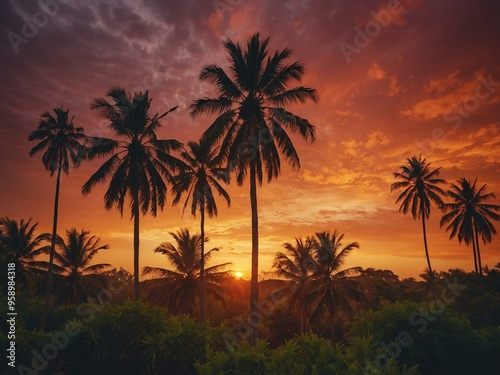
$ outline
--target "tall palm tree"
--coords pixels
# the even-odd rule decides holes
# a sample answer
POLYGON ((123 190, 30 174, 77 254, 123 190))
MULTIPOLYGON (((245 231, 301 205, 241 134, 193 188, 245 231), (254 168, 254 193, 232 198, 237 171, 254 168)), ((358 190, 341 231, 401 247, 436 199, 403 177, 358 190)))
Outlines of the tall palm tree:
POLYGON ((61 287, 58 293, 58 303, 70 303, 72 304, 86 302, 88 298, 100 299, 98 291, 103 290, 105 277, 97 273, 100 271, 112 265, 105 263, 91 265, 91 261, 96 254, 101 251, 109 248, 109 245, 100 245, 100 239, 90 235, 89 231, 81 230, 79 233, 76 229, 66 230, 66 241, 58 235, 56 242, 59 251, 55 253, 55 261, 54 268, 56 276, 59 280, 57 285, 61 287))
POLYGON ((298 303, 299 307, 300 335, 304 333, 306 328, 306 313, 307 303, 306 299, 312 278, 313 272, 317 270, 317 264, 315 260, 313 251, 315 247, 315 243, 313 238, 307 237, 305 241, 301 238, 295 239, 296 244, 284 243, 283 246, 286 250, 286 253, 278 252, 275 257, 272 268, 276 269, 276 274, 288 280, 287 284, 292 283, 292 286, 287 285, 284 291, 289 290, 292 292, 290 302, 292 305, 298 303))
MULTIPOLYGON (((177 204, 180 200, 183 193, 187 191, 187 195, 183 209, 183 213, 191 197, 191 214, 195 217, 198 210, 200 213, 200 222, 201 238, 205 238, 205 212, 207 212, 209 217, 217 216, 218 212, 216 203, 212 188, 227 201, 228 207, 230 204, 230 197, 219 181, 229 183, 229 175, 226 168, 221 167, 220 158, 218 158, 218 148, 211 147, 207 140, 200 140, 200 142, 188 142, 189 151, 185 150, 180 154, 187 164, 182 172, 174 177, 174 182, 172 189, 174 195, 173 205, 177 204)), ((204 241, 201 241, 200 296, 200 317, 201 321, 205 321, 206 315, 206 288, 204 274, 204 258, 205 252, 204 245, 204 241)))
MULTIPOLYGON (((2 264, 15 263, 16 271, 16 286, 29 289, 30 285, 30 278, 39 271, 35 258, 46 251, 46 247, 40 245, 49 238, 49 234, 40 234, 35 237, 34 233, 39 223, 32 224, 31 218, 26 221, 22 219, 18 222, 3 216, 0 220, 0 256, 2 264)), ((6 286, 5 280, 7 280, 6 267, 2 267, 2 287, 6 286)))
POLYGON ((414 219, 422 219, 422 224, 424 245, 430 279, 431 287, 434 299, 436 298, 433 273, 428 250, 425 221, 429 218, 431 205, 431 201, 440 207, 444 204, 441 197, 447 194, 436 184, 442 184, 447 182, 443 179, 437 178, 440 173, 440 167, 431 171, 430 164, 420 155, 419 157, 413 156, 407 159, 407 164, 400 166, 401 172, 395 172, 393 176, 401 181, 396 182, 391 185, 391 191, 399 189, 404 189, 397 199, 396 204, 401 202, 399 211, 406 215, 410 211, 414 219))
MULTIPOLYGON (((269 39, 261 40, 258 33, 250 38, 245 49, 230 40, 223 43, 229 56, 231 75, 227 74, 222 67, 215 65, 208 65, 203 68, 199 77, 201 81, 209 81, 216 86, 217 96, 212 98, 207 97, 194 101, 190 106, 192 115, 209 114, 219 115, 202 137, 213 143, 221 142, 221 153, 228 161, 228 169, 235 172, 238 185, 242 185, 248 173, 250 182, 250 198, 252 217, 252 264, 250 306, 250 317, 258 313, 258 233, 257 182, 262 185, 264 174, 268 181, 277 178, 280 172, 280 152, 295 170, 300 167, 299 157, 286 131, 300 135, 303 139, 314 141, 314 127, 309 121, 286 110, 285 106, 310 100, 317 101, 317 94, 314 89, 302 86, 290 88, 292 83, 301 79, 305 68, 299 61, 288 65, 285 61, 292 52, 286 48, 270 56, 267 48, 269 39)), ((251 325, 249 335, 249 343, 255 345, 257 334, 257 326, 251 325)))
POLYGON ((450 235, 450 239, 457 236, 460 244, 463 240, 467 245, 472 244, 475 272, 482 274, 482 268, 479 244, 479 234, 484 243, 491 242, 492 235, 498 233, 490 220, 500 221, 500 216, 493 211, 500 211, 500 205, 482 203, 491 198, 495 198, 494 193, 486 193, 486 183, 480 189, 476 185, 477 179, 473 181, 462 178, 455 184, 451 184, 451 189, 446 193, 453 199, 453 203, 447 203, 442 206, 443 210, 446 214, 442 218, 440 222, 441 226, 448 224, 446 231, 451 231, 450 235))
POLYGON ((53 279, 53 265, 55 250, 55 241, 57 234, 58 211, 59 201, 60 180, 61 172, 69 173, 70 160, 75 168, 79 166, 81 161, 85 155, 85 145, 86 138, 83 127, 75 127, 73 122, 74 116, 69 119, 69 110, 65 110, 61 107, 59 108, 54 108, 55 117, 48 112, 43 113, 38 128, 29 135, 28 141, 41 140, 38 144, 32 148, 29 154, 32 156, 43 150, 42 161, 45 167, 50 173, 51 177, 57 171, 52 234, 52 238, 50 250, 44 311, 41 320, 41 328, 44 328, 49 306, 53 279))
POLYGON ((166 198, 167 186, 163 178, 171 182, 173 177, 171 172, 179 170, 183 163, 178 159, 170 154, 170 150, 179 150, 183 145, 174 139, 164 140, 157 139, 156 131, 160 128, 160 120, 178 107, 174 107, 162 114, 150 114, 151 99, 147 91, 143 93, 135 93, 133 97, 127 96, 123 88, 117 88, 110 89, 107 95, 112 100, 111 104, 104 98, 97 98, 91 105, 91 109, 96 110, 104 119, 109 120, 108 128, 118 136, 120 140, 114 140, 106 138, 90 138, 91 146, 88 153, 89 159, 112 154, 110 158, 92 175, 82 188, 83 195, 89 194, 94 186, 110 177, 110 182, 104 197, 105 208, 109 210, 115 205, 122 216, 125 199, 130 199, 131 217, 134 221, 134 273, 135 299, 140 297, 139 271, 139 217, 141 212, 144 216, 149 211, 156 217, 158 207, 163 209, 166 198))
POLYGON ((359 267, 342 268, 348 255, 355 249, 360 247, 356 241, 343 246, 342 242, 344 238, 344 234, 340 234, 335 230, 333 233, 327 232, 316 233, 315 251, 315 260, 318 266, 312 276, 315 280, 311 294, 317 298, 317 302, 310 319, 317 319, 324 310, 330 315, 330 337, 332 342, 334 342, 334 330, 335 312, 339 309, 344 309, 351 313, 354 311, 350 301, 363 298, 363 294, 360 289, 359 284, 351 278, 360 274, 363 268, 359 267))
MULTIPOLYGON (((149 298, 158 304, 165 304, 168 308, 177 313, 186 313, 193 316, 199 295, 201 268, 201 251, 202 237, 198 234, 191 235, 188 229, 180 229, 177 233, 169 232, 177 244, 166 242, 157 247, 154 251, 165 255, 175 270, 157 267, 144 267, 143 274, 154 278, 145 281, 145 286, 150 287, 149 298)), ((220 281, 229 274, 223 269, 232 263, 225 263, 205 268, 207 293, 218 299, 223 300, 220 281)), ((210 259, 214 251, 219 251, 215 247, 205 254, 206 262, 210 259)))

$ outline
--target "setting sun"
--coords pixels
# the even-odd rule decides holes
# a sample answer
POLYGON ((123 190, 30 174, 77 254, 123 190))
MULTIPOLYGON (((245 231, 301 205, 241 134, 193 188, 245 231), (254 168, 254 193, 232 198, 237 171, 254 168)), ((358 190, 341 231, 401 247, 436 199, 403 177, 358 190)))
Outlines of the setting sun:
POLYGON ((237 278, 241 278, 243 277, 243 273, 241 272, 237 272, 239 271, 235 272, 234 271, 234 276, 237 278))

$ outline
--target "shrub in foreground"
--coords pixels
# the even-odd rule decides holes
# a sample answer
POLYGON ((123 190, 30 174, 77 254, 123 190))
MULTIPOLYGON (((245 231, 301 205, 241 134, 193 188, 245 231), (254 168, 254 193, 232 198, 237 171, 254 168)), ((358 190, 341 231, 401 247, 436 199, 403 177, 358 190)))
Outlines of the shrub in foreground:
POLYGON ((350 341, 366 336, 372 335, 377 347, 382 350, 382 355, 375 359, 374 365, 383 368, 386 362, 393 358, 401 363, 405 363, 411 366, 418 365, 421 373, 426 375, 469 374, 479 374, 483 375, 500 373, 499 365, 494 363, 491 359, 494 351, 499 349, 500 335, 500 328, 491 327, 482 331, 473 329, 469 320, 443 304, 431 302, 421 303, 406 301, 405 302, 385 303, 378 309, 363 312, 356 315, 349 331, 350 341))
POLYGON ((209 350, 206 363, 198 363, 196 367, 201 375, 237 374, 302 375, 329 375, 333 374, 344 375, 387 374, 400 375, 415 375, 419 374, 416 367, 410 368, 400 365, 394 360, 390 361, 383 373, 374 368, 366 367, 366 360, 374 360, 379 353, 378 349, 368 353, 368 357, 363 358, 363 353, 356 346, 348 347, 338 344, 332 345, 330 341, 318 337, 310 333, 299 336, 287 341, 284 345, 272 350, 265 341, 259 341, 255 347, 250 347, 246 342, 225 350, 214 352, 209 350))

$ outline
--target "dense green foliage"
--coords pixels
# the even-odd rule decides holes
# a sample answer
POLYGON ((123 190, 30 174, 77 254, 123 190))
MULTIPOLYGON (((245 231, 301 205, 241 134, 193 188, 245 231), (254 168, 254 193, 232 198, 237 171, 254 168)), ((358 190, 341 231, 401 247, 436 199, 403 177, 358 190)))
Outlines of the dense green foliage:
MULTIPOLYGON (((33 332, 23 324, 18 324, 17 371, 22 365, 24 373, 31 373, 28 368, 38 371, 42 374, 52 374, 58 371, 65 374, 162 374, 166 373, 179 374, 195 374, 194 364, 198 361, 204 361, 206 348, 222 347, 224 328, 213 328, 197 323, 189 317, 169 315, 165 309, 149 306, 141 302, 128 301, 121 305, 112 305, 82 304, 71 311, 63 308, 64 312, 59 309, 54 310, 53 315, 65 315, 65 319, 61 319, 46 332, 33 332)), ((6 336, 0 336, 2 347, 6 344, 6 336)), ((1 361, 5 361, 3 355, 1 361)))
MULTIPOLYGON (((270 374, 276 375, 337 374, 353 375, 371 373, 377 369, 365 366, 367 361, 375 359, 379 352, 375 347, 370 353, 366 352, 365 347, 367 340, 360 340, 351 346, 347 346, 338 344, 334 345, 328 340, 322 339, 312 334, 304 334, 287 341, 283 346, 271 350, 265 341, 259 341, 255 347, 250 347, 247 342, 224 351, 209 353, 207 363, 196 366, 200 374, 204 375, 219 374, 270 374)), ((411 368, 399 365, 393 360, 388 363, 385 374, 403 374, 407 375, 418 374, 416 367, 411 368)))
MULTIPOLYGON (((42 300, 23 293, 18 294, 19 317, 16 334, 16 358, 17 370, 6 374, 166 374, 343 374, 347 375, 384 374, 445 374, 498 374, 500 366, 496 358, 500 348, 500 328, 495 316, 490 316, 490 323, 483 323, 488 319, 478 312, 478 305, 494 313, 500 299, 498 291, 500 278, 496 270, 489 271, 486 276, 465 273, 455 270, 442 275, 437 288, 439 300, 381 302, 374 308, 357 313, 352 323, 346 326, 346 339, 336 343, 312 333, 293 336, 293 325, 299 322, 291 316, 287 319, 287 305, 277 305, 274 311, 263 324, 263 331, 270 335, 268 339, 259 340, 253 348, 241 337, 237 326, 229 327, 222 325, 214 327, 199 323, 184 315, 173 315, 163 308, 149 305, 142 301, 126 301, 120 304, 85 304, 61 306, 50 312, 45 333, 37 330, 37 322, 43 307, 42 300), (286 340, 280 342, 278 337, 283 336, 282 328, 288 331, 286 340), (481 289, 486 300, 478 294, 481 289)), ((2 296, 0 314, 6 315, 6 300, 2 296)), ((1 333, 0 344, 5 348, 8 344, 6 336, 1 333)), ((2 332, 6 331, 6 321, 1 321, 2 332)), ((6 359, 3 355, 0 363, 4 369, 6 359)))
POLYGON ((357 315, 349 331, 351 339, 372 335, 384 350, 383 355, 376 359, 375 365, 384 365, 391 357, 410 366, 419 365, 420 372, 427 375, 462 374, 497 374, 500 370, 500 366, 494 362, 494 350, 498 349, 498 344, 500 340, 500 327, 477 330, 472 328, 470 321, 453 310, 446 307, 444 301, 418 303, 407 301, 404 302, 386 303, 379 309, 367 311, 357 315))

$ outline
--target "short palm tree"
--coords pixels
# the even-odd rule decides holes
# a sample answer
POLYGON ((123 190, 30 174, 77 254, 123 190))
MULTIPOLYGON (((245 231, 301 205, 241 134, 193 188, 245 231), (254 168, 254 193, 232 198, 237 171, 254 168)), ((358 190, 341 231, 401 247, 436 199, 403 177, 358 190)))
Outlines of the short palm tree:
POLYGON ((74 167, 78 167, 81 161, 85 156, 85 146, 86 138, 83 127, 75 127, 73 121, 74 117, 69 118, 69 110, 65 110, 62 107, 54 109, 55 117, 48 112, 43 113, 38 128, 29 135, 28 140, 30 141, 39 140, 40 142, 32 148, 29 154, 32 156, 43 150, 42 161, 45 167, 50 173, 51 177, 57 171, 54 210, 51 247, 50 246, 49 265, 47 279, 45 309, 42 315, 41 324, 43 330, 46 321, 52 289, 53 271, 53 265, 55 250, 55 240, 57 236, 58 211, 59 201, 60 180, 61 172, 69 173, 70 160, 74 167))
POLYGON ((395 202, 397 203, 401 202, 399 211, 405 214, 411 211, 413 219, 421 219, 423 232, 424 245, 430 279, 431 287, 434 299, 436 298, 434 284, 433 271, 431 265, 428 249, 426 234, 426 228, 425 221, 429 218, 431 205, 431 201, 440 207, 444 204, 441 197, 447 194, 436 185, 446 183, 445 180, 438 178, 440 171, 440 167, 431 171, 430 164, 420 155, 417 159, 416 155, 407 159, 407 164, 400 166, 401 172, 394 173, 394 177, 400 181, 391 184, 391 191, 399 189, 404 189, 395 202))
MULTIPOLYGON (((218 212, 213 189, 226 200, 229 207, 230 203, 230 198, 227 192, 219 182, 229 183, 229 175, 226 168, 220 167, 220 158, 217 157, 218 149, 213 147, 205 140, 200 140, 200 142, 188 142, 187 146, 189 150, 185 150, 180 154, 187 164, 183 171, 174 177, 174 182, 172 188, 174 195, 173 205, 177 204, 180 200, 183 193, 188 193, 182 210, 184 211, 191 198, 191 213, 194 217, 199 210, 200 213, 200 222, 201 238, 205 238, 205 211, 209 217, 217 216, 218 212)), ((205 256, 204 241, 201 241, 200 296, 200 317, 201 321, 205 321, 206 313, 206 292, 204 267, 205 263, 204 258, 205 256)))
MULTIPOLYGON (((15 263, 15 270, 16 284, 18 288, 23 287, 29 290, 30 284, 30 278, 36 274, 39 269, 35 258, 47 250, 46 246, 41 246, 41 244, 49 239, 49 234, 40 234, 36 236, 34 233, 39 223, 32 224, 31 217, 27 222, 23 219, 18 222, 3 216, 0 220, 0 255, 2 264, 15 263)), ((6 272, 7 270, 6 266, 1 269, 2 275, 2 288, 6 285, 7 276, 6 272)))
POLYGON ((317 270, 318 266, 314 258, 314 242, 313 238, 307 237, 305 241, 301 238, 295 239, 295 245, 288 243, 284 243, 283 246, 286 249, 286 253, 282 252, 277 253, 273 263, 273 267, 276 271, 277 276, 282 277, 287 280, 287 283, 292 285, 286 285, 284 291, 291 290, 291 294, 290 305, 298 303, 299 307, 300 335, 304 333, 306 328, 306 315, 307 301, 306 299, 312 278, 313 272, 317 270))
POLYGON ((151 100, 148 93, 135 93, 133 97, 127 96, 123 88, 112 88, 107 95, 111 99, 112 103, 103 98, 96 99, 90 106, 109 122, 108 128, 118 136, 120 140, 115 140, 104 138, 90 138, 91 146, 88 152, 88 159, 113 154, 89 179, 82 188, 82 194, 89 194, 94 186, 109 178, 110 182, 104 197, 105 208, 109 210, 115 205, 122 216, 126 197, 130 200, 131 216, 134 221, 134 282, 136 299, 140 297, 139 270, 139 219, 140 213, 145 214, 150 211, 152 215, 156 216, 158 207, 162 210, 166 200, 167 186, 163 178, 171 182, 173 178, 172 172, 177 171, 183 164, 180 160, 170 154, 171 150, 179 150, 183 145, 174 139, 164 140, 157 139, 156 131, 160 128, 160 120, 178 107, 174 107, 162 114, 150 114, 151 100))
POLYGON ((440 224, 442 226, 448 224, 445 231, 451 231, 450 235, 450 239, 457 236, 460 244, 463 240, 467 245, 472 244, 475 272, 482 273, 482 268, 479 244, 479 234, 484 243, 491 242, 492 235, 498 233, 497 232, 491 220, 500 221, 500 215, 493 211, 500 211, 500 206, 496 205, 483 203, 488 199, 495 197, 494 193, 486 193, 486 184, 479 188, 476 185, 477 179, 473 181, 462 178, 455 184, 451 184, 451 189, 446 193, 453 199, 453 203, 447 203, 442 206, 443 210, 446 214, 442 218, 440 224))
MULTIPOLYGON (((224 46, 229 56, 231 75, 227 74, 222 67, 215 65, 208 65, 203 68, 199 77, 201 81, 209 81, 216 86, 217 96, 212 98, 207 97, 194 101, 190 107, 192 115, 217 114, 216 120, 203 135, 210 143, 221 143, 221 154, 228 160, 228 168, 236 173, 236 180, 239 186, 243 184, 245 178, 249 173, 252 223, 252 261, 250 307, 250 317, 258 313, 258 235, 257 182, 262 185, 264 177, 269 181, 278 177, 281 165, 280 152, 295 170, 300 167, 299 157, 287 132, 298 134, 304 139, 314 141, 314 127, 309 121, 286 110, 286 106, 311 100, 317 101, 317 94, 314 89, 302 86, 290 88, 292 83, 301 79, 305 68, 299 61, 289 64, 285 62, 292 52, 286 48, 269 56, 268 47, 269 38, 262 41, 258 33, 250 38, 245 49, 231 40, 225 41, 224 46)), ((249 343, 255 345, 258 327, 252 326, 249 333, 249 343)))
MULTIPOLYGON (((150 287, 149 298, 156 303, 165 305, 172 311, 178 313, 185 313, 194 316, 199 297, 201 262, 201 236, 197 234, 191 235, 188 229, 182 229, 177 232, 170 232, 177 245, 169 242, 163 243, 154 251, 165 255, 174 269, 169 269, 157 267, 144 267, 143 275, 154 277, 145 281, 145 286, 150 287)), ((229 273, 223 269, 232 263, 225 263, 209 267, 205 269, 207 293, 222 301, 224 299, 220 282, 229 273)), ((219 251, 215 247, 205 254, 206 262, 210 259, 214 251, 219 251)))
POLYGON ((359 244, 356 241, 343 246, 344 235, 334 231, 333 234, 329 232, 316 233, 315 250, 315 260, 318 266, 312 276, 314 280, 311 293, 316 298, 317 302, 310 319, 317 319, 323 312, 327 312, 330 316, 330 337, 332 342, 334 342, 334 332, 335 312, 342 309, 352 313, 354 308, 351 305, 351 301, 363 298, 363 294, 358 283, 352 278, 361 274, 362 268, 359 267, 342 268, 347 257, 355 249, 359 248, 359 244))
POLYGON ((105 263, 91 265, 91 261, 96 254, 101 251, 109 248, 109 245, 100 245, 100 239, 90 235, 89 231, 81 230, 79 233, 76 229, 66 230, 66 241, 58 235, 56 242, 59 251, 55 255, 55 259, 54 270, 59 282, 56 284, 59 288, 58 295, 58 303, 69 303, 73 304, 86 302, 89 298, 93 298, 99 301, 101 297, 99 293, 104 287, 104 276, 97 273, 112 265, 105 263))

